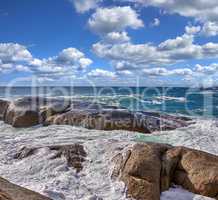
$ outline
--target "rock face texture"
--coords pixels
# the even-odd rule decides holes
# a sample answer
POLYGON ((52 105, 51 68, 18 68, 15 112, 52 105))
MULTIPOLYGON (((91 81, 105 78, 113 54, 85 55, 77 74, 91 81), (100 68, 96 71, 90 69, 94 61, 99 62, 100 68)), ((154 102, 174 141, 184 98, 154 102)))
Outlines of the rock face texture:
POLYGON ((175 184, 180 185, 191 192, 209 197, 218 199, 218 157, 207 153, 183 147, 173 147, 168 145, 148 143, 146 144, 137 144, 123 155, 119 154, 113 159, 116 164, 111 178, 119 177, 120 180, 124 182, 127 188, 127 195, 138 200, 160 200, 160 193, 170 188, 171 184, 175 184))
POLYGON ((9 101, 4 100, 0 100, 0 120, 3 120, 6 112, 10 103, 9 101))
MULTIPOLYGON (((12 102, 11 101, 4 114, 3 120, 7 123, 15 127, 30 127, 39 124, 49 125, 56 124, 62 124, 77 126, 81 126, 89 129, 108 130, 121 130, 136 131, 144 133, 151 133, 154 131, 175 129, 181 127, 188 126, 191 122, 189 118, 149 112, 132 112, 125 108, 90 102, 72 101, 64 99, 31 97, 26 97, 12 102)), ((0 104, 0 116, 1 114, 1 109, 5 111, 5 107, 0 104)))
POLYGON ((44 196, 37 193, 21 187, 11 183, 8 181, 2 178, 0 178, 0 200, 52 200, 49 198, 44 196))
MULTIPOLYGON (((52 159, 59 158, 63 156, 66 160, 69 168, 70 167, 71 167, 75 169, 78 174, 83 168, 83 167, 82 163, 84 162, 87 155, 86 151, 85 151, 83 146, 79 144, 73 144, 71 145, 64 145, 50 146, 46 146, 47 149, 48 148, 52 151, 56 151, 56 153, 54 157, 52 157, 52 159)), ((29 148, 27 147, 23 147, 15 156, 14 154, 14 159, 22 159, 35 154, 37 150, 39 150, 40 148, 44 148, 46 147, 33 147, 29 148)))
POLYGON ((194 193, 200 194, 206 196, 218 199, 218 157, 204 152, 193 150, 186 148, 182 147, 179 147, 168 150, 166 154, 164 162, 168 164, 165 165, 171 167, 171 173, 169 177, 174 184, 180 185, 184 188, 194 193))
POLYGON ((10 124, 15 127, 21 128, 30 127, 39 124, 48 116, 52 115, 53 114, 60 113, 67 109, 69 105, 69 101, 67 101, 59 99, 48 99, 37 97, 24 97, 26 98, 19 99, 12 102, 10 104, 7 109, 7 110, 3 119, 6 123, 10 124))

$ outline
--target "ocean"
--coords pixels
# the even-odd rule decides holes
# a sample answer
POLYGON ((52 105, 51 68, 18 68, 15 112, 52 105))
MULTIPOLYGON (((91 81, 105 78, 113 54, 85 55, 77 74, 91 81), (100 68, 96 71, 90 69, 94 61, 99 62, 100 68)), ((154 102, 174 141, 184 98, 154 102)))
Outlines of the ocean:
POLYGON ((131 110, 146 110, 159 111, 169 113, 186 115, 205 118, 210 117, 218 117, 218 90, 214 88, 208 89, 191 88, 167 87, 160 88, 160 87, 155 88, 139 87, 32 87, 0 87, 0 98, 4 98, 11 99, 17 98, 25 96, 35 96, 58 97, 63 97, 87 101, 92 101, 104 103, 111 105, 117 105, 125 107, 131 110))
MULTIPOLYGON (((218 92, 214 89, 165 88, 123 88, 116 87, 110 88, 98 87, 100 88, 80 87, 72 88, 66 87, 62 88, 58 87, 29 88, 25 87, 10 88, 10 89, 2 87, 0 91, 1 98, 12 99, 27 96, 43 96, 52 97, 56 96, 98 102, 126 107, 133 110, 149 110, 162 111, 168 113, 192 116, 196 123, 186 127, 170 131, 166 131, 156 132, 150 135, 125 131, 108 131, 90 130, 83 128, 64 125, 54 125, 46 127, 38 126, 30 128, 14 128, 0 121, 0 176, 5 178, 14 183, 41 193, 55 200, 128 200, 125 194, 125 187, 122 182, 111 180, 111 175, 113 167, 111 160, 123 148, 125 150, 132 147, 137 142, 153 142, 166 143, 174 145, 180 145, 205 151, 213 154, 218 155, 218 125, 217 121, 218 111, 218 92), (12 159, 14 154, 24 146, 43 146, 67 144, 73 143, 79 143, 83 145, 88 155, 81 173, 77 174, 73 169, 69 169, 64 158, 54 159, 49 159, 54 156, 54 152, 46 148, 41 149, 34 155, 21 160, 16 160, 12 159)), ((162 193, 161 200, 211 200, 211 198, 201 196, 193 194, 177 186, 172 186, 171 190, 162 193)))

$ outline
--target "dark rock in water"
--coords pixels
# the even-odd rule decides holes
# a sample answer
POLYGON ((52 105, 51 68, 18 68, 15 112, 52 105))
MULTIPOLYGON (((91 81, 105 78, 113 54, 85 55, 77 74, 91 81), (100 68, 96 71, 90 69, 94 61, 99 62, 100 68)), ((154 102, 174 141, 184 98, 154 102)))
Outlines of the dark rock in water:
POLYGON ((0 200, 51 200, 51 199, 42 195, 32 191, 16 185, 11 183, 8 181, 2 178, 0 178, 0 200))
MULTIPOLYGON (((75 144, 71 145, 65 145, 49 146, 45 146, 48 148, 53 151, 56 151, 56 155, 51 158, 54 159, 62 157, 62 156, 66 158, 68 166, 73 168, 77 170, 76 171, 78 174, 83 168, 83 167, 82 163, 84 162, 87 155, 86 151, 85 151, 83 146, 79 144, 75 144)), ((31 148, 23 147, 18 153, 14 155, 14 159, 22 159, 30 156, 35 154, 40 148, 46 148, 44 147, 33 147, 31 148)))
POLYGON ((3 120, 6 112, 10 103, 9 101, 4 100, 0 100, 0 120, 3 120))
POLYGON ((160 193, 169 189, 172 184, 177 184, 194 193, 209 197, 218 199, 218 157, 204 152, 182 147, 174 147, 162 144, 146 143, 141 143, 135 145, 132 149, 127 151, 125 155, 119 154, 112 161, 116 163, 112 176, 113 179, 117 177, 126 184, 128 196, 136 199, 137 200, 160 200, 160 193))
POLYGON ((4 115, 4 121, 9 124, 15 127, 30 127, 39 124, 49 125, 56 124, 80 126, 90 129, 107 130, 121 130, 136 131, 144 133, 151 133, 155 131, 166 130, 171 130, 182 127, 187 126, 191 123, 189 119, 184 117, 167 115, 168 114, 161 114, 153 112, 134 112, 124 108, 115 106, 109 106, 104 104, 89 102, 75 101, 65 100, 67 99, 54 98, 26 97, 25 98, 19 99, 10 103, 4 115))

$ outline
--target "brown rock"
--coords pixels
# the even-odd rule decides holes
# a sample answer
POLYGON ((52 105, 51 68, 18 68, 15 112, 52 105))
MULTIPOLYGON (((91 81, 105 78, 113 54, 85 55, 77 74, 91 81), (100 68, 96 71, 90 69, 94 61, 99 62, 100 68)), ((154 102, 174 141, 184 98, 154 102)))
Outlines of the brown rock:
POLYGON ((194 193, 218 199, 218 157, 205 152, 194 150, 187 148, 181 147, 177 147, 172 149, 167 152, 167 157, 174 160, 177 156, 179 159, 177 166, 176 166, 174 175, 172 181, 176 184, 180 185, 186 189, 194 193))
POLYGON ((0 120, 3 120, 8 107, 10 103, 9 101, 4 100, 0 100, 0 120))
POLYGON ((125 155, 119 154, 113 158, 113 162, 116 163, 112 176, 113 179, 117 177, 124 182, 127 188, 127 192, 129 196, 134 198, 137 200, 160 200, 160 192, 168 190, 172 184, 180 185, 191 192, 205 196, 218 199, 218 156, 212 155, 211 154, 183 147, 173 147, 168 145, 148 143, 144 144, 140 143, 133 146, 132 150, 128 150, 125 155))
POLYGON ((30 127, 41 123, 48 117, 52 115, 57 113, 62 112, 67 109, 67 105, 69 108, 69 101, 65 101, 64 99, 50 99, 35 97, 24 97, 26 98, 19 99, 12 102, 10 104, 5 115, 4 121, 9 124, 10 124, 15 127, 30 127))
POLYGON ((2 178, 0 178, 0 200, 51 200, 51 199, 40 194, 27 189, 21 187, 11 183, 8 181, 2 178))
MULTIPOLYGON (((146 144, 136 144, 131 151, 132 152, 127 154, 126 158, 124 158, 122 163, 120 166, 120 179, 125 183, 127 188, 127 192, 129 196, 138 200, 160 200, 160 183, 161 161, 161 156, 169 147, 168 145, 146 144)), ((117 174, 117 168, 114 174, 117 174)))

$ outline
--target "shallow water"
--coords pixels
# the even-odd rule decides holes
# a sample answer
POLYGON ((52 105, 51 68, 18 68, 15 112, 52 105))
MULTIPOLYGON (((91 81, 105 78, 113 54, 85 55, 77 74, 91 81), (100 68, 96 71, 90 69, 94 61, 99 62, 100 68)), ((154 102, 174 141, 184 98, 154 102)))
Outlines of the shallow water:
MULTIPOLYGON (((105 131, 89 130, 82 128, 78 128, 70 126, 61 126, 37 127, 25 129, 15 129, 10 126, 0 122, 0 176, 1 176, 15 183, 46 195, 56 200, 97 200, 101 198, 105 200, 126 200, 125 193, 125 185, 121 182, 114 182, 110 179, 112 168, 111 158, 119 152, 131 147, 136 141, 146 141, 165 142, 176 145, 182 145, 199 149, 218 155, 218 149, 217 145, 218 139, 218 128, 215 121, 199 120, 197 123, 186 128, 182 128, 174 131, 158 132, 153 135, 145 135, 122 131, 105 131), (88 154, 87 159, 84 164, 84 169, 79 175, 72 169, 67 167, 67 163, 64 159, 60 158, 53 160, 49 159, 54 155, 54 152, 46 148, 39 150, 36 155, 31 156, 22 160, 13 160, 13 156, 18 150, 24 146, 42 146, 58 144, 72 144, 77 142, 83 144, 88 154)), ((174 188, 162 194, 161 200, 208 200, 208 198, 192 194, 179 188, 174 188)))

